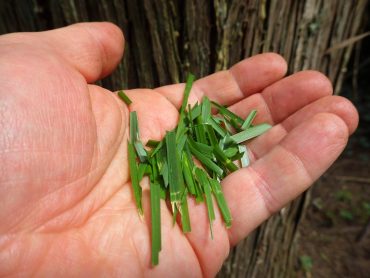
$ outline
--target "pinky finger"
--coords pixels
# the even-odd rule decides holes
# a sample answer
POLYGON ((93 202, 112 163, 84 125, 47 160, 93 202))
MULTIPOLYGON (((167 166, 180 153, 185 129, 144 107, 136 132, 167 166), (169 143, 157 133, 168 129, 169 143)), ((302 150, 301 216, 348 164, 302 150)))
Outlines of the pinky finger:
POLYGON ((348 128, 342 119, 331 113, 320 113, 296 127, 277 145, 270 151, 247 168, 234 172, 223 181, 224 192, 233 216, 233 225, 229 232, 230 244, 235 244, 249 233, 270 216, 304 191, 319 177, 324 173, 340 154, 346 145, 349 133, 348 128))

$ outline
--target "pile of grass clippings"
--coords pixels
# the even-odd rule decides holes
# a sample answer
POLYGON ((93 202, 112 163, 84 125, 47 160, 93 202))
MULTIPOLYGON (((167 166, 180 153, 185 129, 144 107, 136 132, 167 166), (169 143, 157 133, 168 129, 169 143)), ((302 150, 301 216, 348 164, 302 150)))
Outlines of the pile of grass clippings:
MULTIPOLYGON (((188 196, 195 198, 198 203, 204 202, 207 208, 210 225, 211 237, 213 238, 212 224, 215 219, 215 215, 212 194, 215 199, 224 221, 226 228, 230 227, 232 223, 232 217, 224 196, 220 182, 224 178, 230 173, 240 169, 235 162, 246 168, 249 164, 247 149, 243 143, 267 131, 271 126, 265 123, 256 125, 251 124, 258 111, 252 110, 246 119, 242 119, 225 107, 215 102, 211 101, 205 96, 200 104, 196 104, 192 107, 187 103, 194 80, 194 75, 188 75, 177 128, 167 132, 162 141, 149 140, 145 148, 139 137, 139 129, 136 111, 130 112, 130 138, 128 142, 128 154, 131 182, 139 215, 143 217, 142 190, 140 183, 144 176, 149 176, 150 186, 152 265, 157 265, 159 261, 159 253, 161 249, 161 229, 160 200, 169 200, 171 204, 174 225, 178 216, 181 221, 181 226, 184 233, 191 232, 190 219, 187 200, 188 196), (218 114, 212 114, 212 108, 217 110, 218 114)), ((128 105, 133 102, 121 90, 117 95, 128 105)))

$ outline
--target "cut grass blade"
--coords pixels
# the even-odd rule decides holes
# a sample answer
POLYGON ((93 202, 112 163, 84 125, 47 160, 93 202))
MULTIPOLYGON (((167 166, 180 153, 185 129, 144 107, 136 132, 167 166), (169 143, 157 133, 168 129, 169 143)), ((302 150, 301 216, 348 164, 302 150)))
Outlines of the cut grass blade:
POLYGON ((146 170, 148 166, 148 164, 144 163, 140 163, 138 169, 138 181, 140 182, 145 174, 146 170))
POLYGON ((131 182, 133 189, 134 197, 137 208, 140 216, 143 217, 143 213, 142 200, 141 201, 142 195, 142 191, 141 187, 139 183, 137 161, 136 163, 137 157, 134 148, 134 147, 129 141, 128 144, 128 154, 129 166, 130 172, 131 182))
POLYGON ((258 136, 265 132, 272 127, 271 126, 271 125, 264 123, 265 124, 260 124, 252 127, 246 130, 240 132, 231 136, 231 139, 235 141, 235 142, 239 144, 246 141, 258 136))
POLYGON ((191 232, 191 228, 189 215, 187 199, 187 194, 188 192, 186 188, 185 187, 183 194, 181 202, 181 213, 182 229, 184 233, 186 233, 191 232))
POLYGON ((130 114, 130 140, 133 145, 139 138, 138 129, 138 122, 137 115, 136 111, 131 111, 130 114))
POLYGON ((249 166, 250 162, 250 160, 248 154, 247 147, 244 145, 239 145, 238 148, 239 148, 239 152, 243 154, 241 158, 240 157, 241 166, 244 168, 249 166))
POLYGON ((160 203, 160 185, 155 182, 150 182, 150 194, 151 216, 151 241, 152 245, 151 250, 151 260, 153 266, 158 265, 159 261, 159 253, 161 249, 161 226, 160 203))
POLYGON ((134 146, 138 155, 140 162, 142 162, 142 163, 147 161, 148 155, 141 141, 136 141, 135 143, 134 141, 134 146))
POLYGON ((217 103, 212 101, 212 105, 216 107, 218 110, 219 114, 220 114, 228 118, 228 121, 229 119, 231 123, 232 122, 236 123, 238 127, 242 126, 244 122, 242 118, 235 114, 225 107, 217 103))
POLYGON ((189 162, 190 159, 188 158, 186 153, 184 152, 182 156, 182 169, 184 177, 187 187, 189 191, 192 195, 196 195, 195 185, 194 182, 192 172, 192 168, 189 162))
POLYGON ((250 128, 251 124, 255 117, 257 113, 257 110, 252 110, 249 114, 241 127, 242 130, 246 130, 246 129, 250 128))
POLYGON ((201 169, 196 167, 195 172, 196 176, 199 182, 202 187, 204 192, 205 198, 208 214, 208 216, 210 224, 211 237, 213 240, 213 231, 212 226, 213 222, 215 219, 214 207, 213 206, 211 191, 209 180, 206 173, 201 169))
POLYGON ((214 117, 210 117, 208 120, 208 122, 212 127, 221 137, 225 137, 227 133, 225 129, 223 129, 215 119, 214 117))
POLYGON ((123 100, 127 105, 130 105, 132 102, 130 98, 125 94, 123 90, 119 90, 121 91, 118 91, 118 95, 122 101, 123 100))
POLYGON ((171 132, 167 132, 166 137, 167 155, 169 183, 170 195, 170 200, 172 205, 173 211, 175 206, 181 202, 181 191, 180 176, 180 172, 176 147, 176 135, 174 131, 169 131, 171 132))
POLYGON ((208 97, 206 96, 204 96, 202 100, 201 107, 201 115, 204 122, 208 122, 208 121, 211 116, 211 103, 208 97))
POLYGON ((185 110, 187 106, 188 102, 188 100, 192 86, 193 83, 195 78, 194 75, 190 74, 189 74, 187 78, 186 84, 185 87, 184 94, 182 102, 182 107, 181 105, 180 111, 179 120, 177 128, 176 138, 178 138, 181 134, 182 133, 185 126, 185 122, 184 120, 185 114, 185 110))
POLYGON ((193 146, 190 144, 189 143, 189 148, 191 152, 205 167, 213 172, 214 172, 219 176, 221 177, 223 175, 224 171, 210 159, 206 156, 203 154, 193 146))
POLYGON ((216 157, 230 172, 234 172, 234 171, 238 170, 238 168, 225 154, 220 148, 218 145, 215 145, 213 151, 213 152, 216 157))
POLYGON ((222 189, 221 185, 217 180, 213 179, 209 179, 209 182, 211 186, 213 192, 216 199, 216 201, 220 210, 225 223, 226 227, 229 228, 231 227, 232 219, 230 211, 225 199, 222 189))

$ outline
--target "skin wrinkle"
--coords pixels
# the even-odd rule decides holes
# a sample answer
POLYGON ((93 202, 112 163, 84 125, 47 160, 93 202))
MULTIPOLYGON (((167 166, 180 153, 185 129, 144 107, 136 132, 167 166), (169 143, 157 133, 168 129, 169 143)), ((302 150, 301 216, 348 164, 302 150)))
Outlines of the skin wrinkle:
POLYGON ((238 84, 238 83, 235 76, 231 70, 227 70, 228 74, 231 78, 232 79, 235 86, 234 86, 236 89, 238 93, 239 96, 240 94, 240 97, 236 99, 240 100, 248 94, 248 92, 244 93, 243 92, 238 84))
MULTIPOLYGON (((83 203, 93 195, 96 190, 97 186, 94 186, 80 200, 75 202, 75 204, 67 208, 63 211, 59 213, 55 216, 50 218, 45 224, 41 226, 36 228, 37 231, 48 226, 48 223, 55 221, 56 223, 58 217, 62 217, 70 211, 77 210, 76 208, 79 204, 83 203)), ((113 146, 117 145, 116 152, 113 152, 111 157, 106 158, 107 161, 112 161, 106 167, 107 170, 115 160, 111 158, 116 156, 121 144, 121 138, 124 138, 127 133, 127 129, 124 128, 123 121, 121 120, 120 129, 119 134, 125 133, 122 135, 117 137, 116 141, 113 146)), ((86 184, 94 184, 90 180, 97 168, 92 169, 94 164, 95 164, 95 167, 98 167, 98 162, 95 163, 92 160, 89 173, 92 173, 86 176, 86 184)), ((107 95, 110 99, 114 99, 113 103, 117 104, 117 108, 121 115, 120 119, 124 119, 125 110, 128 109, 121 108, 118 104, 115 97, 114 98, 112 93, 107 95)), ((91 205, 91 212, 92 214, 105 204, 119 189, 118 187, 111 195, 106 198, 102 205, 98 206, 91 205)), ((94 154, 100 154, 96 151, 97 147, 96 145, 98 142, 98 137, 96 137, 96 143, 94 149, 94 154)), ((86 220, 81 219, 79 226, 82 226, 86 220)), ((90 103, 90 108, 93 113, 93 108, 91 100, 90 103)), ((100 159, 94 155, 96 162, 100 159)), ((96 127, 96 118, 93 116, 95 125, 96 127)), ((97 184, 99 184, 99 182, 104 176, 103 174, 99 180, 97 184)), ((105 164, 104 161, 100 161, 100 164, 105 164)), ((85 215, 88 216, 89 215, 86 211, 85 215)), ((101 171, 105 173, 105 170, 101 171)))
POLYGON ((269 215, 271 215, 275 213, 275 207, 278 207, 278 202, 275 198, 270 189, 270 186, 255 169, 254 170, 253 166, 250 167, 245 169, 241 169, 247 171, 256 177, 257 177, 257 182, 254 178, 252 187, 256 189, 260 196, 263 201, 263 203, 269 215))
MULTIPOLYGON (((99 179, 96 184, 88 192, 88 193, 83 196, 80 200, 75 202, 72 206, 63 211, 57 215, 52 217, 43 226, 35 228, 37 230, 41 229, 42 232, 45 232, 44 229, 47 231, 48 223, 51 221, 57 221, 57 217, 63 217, 63 214, 65 214, 77 208, 92 195, 93 195, 99 185, 100 180, 104 178, 104 173, 99 179)), ((103 202, 98 206, 93 206, 91 209, 91 215, 87 213, 86 212, 86 217, 87 219, 81 221, 81 223, 76 227, 80 227, 82 226, 87 222, 89 217, 93 215, 101 208, 112 199, 115 195, 120 189, 120 187, 119 187, 111 193, 104 202, 103 202)), ((114 159, 110 158, 107 159, 112 161, 109 163, 105 169, 108 169, 114 161, 114 159)), ((91 171, 87 178, 91 177, 93 174, 97 169, 98 168, 94 168, 94 171, 91 171)), ((113 157, 114 157, 118 154, 114 152, 113 157)), ((127 134, 127 129, 125 129, 125 134, 127 134)), ((119 148, 118 146, 117 150, 118 152, 119 148)), ((127 184, 126 182, 123 186, 127 184)), ((123 142, 120 144, 124 144, 123 142)))

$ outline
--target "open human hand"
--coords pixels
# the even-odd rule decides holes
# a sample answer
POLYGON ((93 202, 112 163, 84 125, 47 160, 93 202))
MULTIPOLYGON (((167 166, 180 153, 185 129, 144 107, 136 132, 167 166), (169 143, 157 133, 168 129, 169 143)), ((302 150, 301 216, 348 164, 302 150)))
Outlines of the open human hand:
MULTIPOLYGON (((127 156, 128 118, 129 110, 136 110, 138 114, 141 138, 144 143, 149 139, 161 139, 166 131, 176 127, 184 84, 176 84, 154 89, 138 89, 125 91, 133 101, 129 108, 113 93, 91 83, 111 73, 122 57, 124 41, 121 31, 114 25, 107 23, 83 23, 47 32, 7 34, 0 38, 0 276, 20 274, 56 277, 61 276, 128 276, 170 275, 174 277, 214 276, 227 256, 230 248, 270 216, 309 187, 333 162, 345 147, 348 137, 357 126, 358 116, 352 104, 342 97, 332 96, 332 87, 327 78, 318 72, 304 71, 284 78, 287 66, 284 60, 276 54, 261 54, 242 61, 226 71, 216 73, 195 82, 189 101, 194 103, 206 95, 244 117, 253 109, 259 110, 255 122, 268 122, 274 125, 268 132, 248 143, 252 165, 233 173, 221 183, 233 217, 233 227, 227 231, 218 215, 214 225, 214 240, 210 239, 206 207, 189 199, 189 211, 193 232, 184 235, 178 225, 172 226, 172 215, 163 202, 161 207, 162 227, 162 248, 159 266, 150 267, 150 218, 147 214, 144 221, 139 218, 130 184, 127 156)), ((143 191, 144 210, 148 213, 149 201, 148 190, 143 191)))

